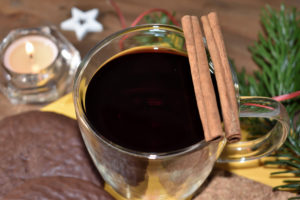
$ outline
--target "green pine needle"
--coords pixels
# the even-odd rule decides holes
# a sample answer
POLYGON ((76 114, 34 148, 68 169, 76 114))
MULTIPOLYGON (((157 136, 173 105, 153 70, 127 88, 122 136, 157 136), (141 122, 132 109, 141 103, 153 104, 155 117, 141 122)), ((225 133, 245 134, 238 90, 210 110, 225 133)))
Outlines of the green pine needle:
POLYGON ((299 200, 300 198, 300 196, 296 197, 292 197, 288 199, 290 200, 299 200))
MULTIPOLYGON (((300 170, 286 170, 288 171, 276 172, 271 173, 271 175, 285 174, 292 173, 296 174, 296 176, 300 176, 300 170)), ((299 180, 298 182, 300 183, 299 180)))

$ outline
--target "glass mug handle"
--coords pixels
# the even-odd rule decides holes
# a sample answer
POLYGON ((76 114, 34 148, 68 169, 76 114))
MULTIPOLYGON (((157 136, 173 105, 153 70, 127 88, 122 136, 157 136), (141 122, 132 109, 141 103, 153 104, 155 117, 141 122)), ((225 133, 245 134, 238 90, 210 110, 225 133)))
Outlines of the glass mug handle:
POLYGON ((275 122, 275 124, 271 130, 266 134, 258 138, 251 140, 243 140, 243 139, 239 142, 231 144, 227 144, 219 157, 218 162, 242 162, 250 160, 258 159, 268 155, 279 148, 284 142, 289 132, 289 118, 287 112, 285 108, 281 103, 270 98, 265 97, 245 96, 241 96, 239 99, 239 108, 240 118, 263 118, 268 119, 275 122))

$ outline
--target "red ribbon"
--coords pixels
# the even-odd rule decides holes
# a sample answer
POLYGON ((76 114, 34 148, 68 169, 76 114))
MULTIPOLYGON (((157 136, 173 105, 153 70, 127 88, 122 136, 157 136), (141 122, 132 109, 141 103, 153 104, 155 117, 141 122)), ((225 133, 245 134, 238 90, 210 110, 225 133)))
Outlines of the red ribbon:
MULTIPOLYGON (((277 101, 283 101, 298 97, 299 95, 300 97, 300 91, 296 91, 296 92, 291 93, 278 96, 273 97, 271 98, 277 101)), ((253 103, 245 103, 244 105, 250 106, 254 106, 264 108, 271 110, 274 110, 274 108, 269 106, 253 103)))
POLYGON ((297 92, 294 92, 287 94, 282 95, 273 97, 271 98, 277 101, 283 101, 298 97, 299 95, 300 97, 300 91, 295 91, 297 92))

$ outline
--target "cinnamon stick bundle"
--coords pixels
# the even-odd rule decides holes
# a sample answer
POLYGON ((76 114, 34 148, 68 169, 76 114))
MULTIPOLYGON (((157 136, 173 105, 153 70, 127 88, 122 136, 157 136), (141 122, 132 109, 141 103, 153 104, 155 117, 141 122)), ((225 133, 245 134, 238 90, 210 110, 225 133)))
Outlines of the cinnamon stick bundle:
MULTIPOLYGON (((205 139, 208 141, 224 136, 221 125, 220 116, 217 105, 215 92, 213 86, 210 74, 203 38, 199 21, 196 16, 187 16, 182 17, 182 24, 184 35, 186 40, 186 44, 191 70, 192 77, 196 99, 201 120, 204 130, 205 139)), ((214 72, 216 77, 219 95, 222 109, 222 113, 226 138, 230 142, 235 142, 240 140, 240 129, 238 113, 238 109, 235 92, 224 43, 221 32, 216 13, 211 13, 207 16, 202 16, 201 18, 210 54, 214 67, 214 72)))
POLYGON ((240 133, 240 129, 238 109, 234 87, 232 77, 223 39, 218 20, 216 12, 208 13, 208 16, 202 16, 201 19, 203 26, 208 47, 212 61, 214 66, 214 70, 217 82, 218 90, 220 98, 223 119, 225 132, 226 137, 229 143, 231 143, 239 141, 241 137, 240 133))
POLYGON ((215 95, 213 85, 210 74, 207 58, 203 41, 203 37, 200 26, 199 21, 197 17, 193 16, 192 17, 187 15, 182 18, 182 25, 186 42, 186 44, 191 71, 195 94, 197 102, 198 109, 203 127, 206 141, 210 141, 223 136, 223 133, 215 95))

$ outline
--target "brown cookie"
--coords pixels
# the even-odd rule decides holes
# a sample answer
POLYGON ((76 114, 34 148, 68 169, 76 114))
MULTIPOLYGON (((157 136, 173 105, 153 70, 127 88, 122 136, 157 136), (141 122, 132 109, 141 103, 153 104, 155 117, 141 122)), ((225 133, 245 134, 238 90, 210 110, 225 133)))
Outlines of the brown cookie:
POLYGON ((102 181, 87 152, 81 137, 79 129, 75 120, 62 115, 50 112, 31 111, 3 119, 0 123, 0 197, 17 186, 22 184, 27 179, 45 176, 61 176, 78 178, 89 181, 97 185, 102 185, 102 181))
POLYGON ((89 182, 81 180, 76 178, 64 177, 42 177, 40 178, 30 179, 26 181, 20 186, 11 191, 5 196, 3 200, 31 200, 35 199, 52 200, 109 200, 113 200, 114 198, 104 190, 104 189, 89 182))

